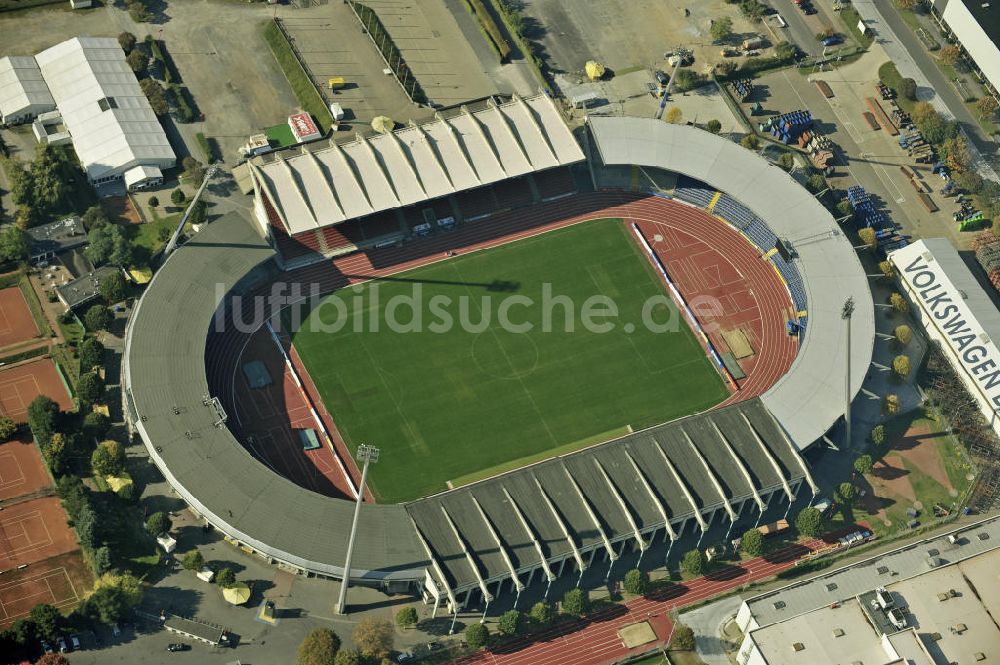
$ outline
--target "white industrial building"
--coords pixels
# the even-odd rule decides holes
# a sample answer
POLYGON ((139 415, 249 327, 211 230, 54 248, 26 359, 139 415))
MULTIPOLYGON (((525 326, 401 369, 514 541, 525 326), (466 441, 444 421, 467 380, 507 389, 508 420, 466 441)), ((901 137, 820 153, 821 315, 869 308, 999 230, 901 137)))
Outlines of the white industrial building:
POLYGON ((943 665, 951 663, 1000 663, 1000 584, 996 571, 1000 565, 1000 520, 994 517, 863 561, 744 600, 734 620, 744 635, 735 660, 740 665, 943 665))
POLYGON ((903 290, 913 305, 911 312, 924 328, 928 337, 940 347, 975 400, 984 416, 996 432, 1000 433, 1000 353, 996 343, 1000 338, 1000 313, 948 239, 923 239, 889 254, 903 290))
POLYGON ((931 0, 933 14, 943 28, 955 36, 973 61, 981 76, 992 90, 992 94, 1000 101, 1000 46, 1000 2, 985 2, 981 0, 931 0))
POLYGON ((0 58, 0 123, 7 125, 16 125, 31 121, 40 114, 54 110, 56 105, 34 57, 30 56, 10 56, 0 58))
POLYGON ((176 157, 163 130, 115 38, 77 37, 58 44, 38 54, 35 58, 85 172, 91 183, 100 184, 123 179, 132 189, 162 181, 162 170, 176 166, 176 157))

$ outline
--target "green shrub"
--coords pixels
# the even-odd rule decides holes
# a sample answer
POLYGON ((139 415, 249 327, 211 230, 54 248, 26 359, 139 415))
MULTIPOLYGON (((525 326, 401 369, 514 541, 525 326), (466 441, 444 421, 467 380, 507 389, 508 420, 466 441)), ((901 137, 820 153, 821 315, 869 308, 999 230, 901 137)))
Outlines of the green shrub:
POLYGON ((648 586, 648 576, 645 572, 638 569, 632 569, 626 572, 623 581, 623 588, 627 593, 635 595, 642 595, 646 593, 648 586))
POLYGON ((749 529, 742 536, 740 545, 742 552, 751 557, 757 557, 763 555, 764 545, 763 535, 756 529, 749 529))
POLYGON ((693 651, 696 647, 695 637, 692 629, 684 624, 676 623, 670 642, 670 648, 674 650, 687 651, 693 651))
POLYGON ((685 553, 681 561, 681 569, 685 572, 692 576, 697 576, 703 574, 706 562, 703 552, 698 549, 693 549, 685 553))
POLYGON ((214 153, 208 140, 202 132, 197 132, 196 138, 205 158, 206 163, 210 164, 214 163, 214 153))
POLYGON ((484 5, 482 0, 466 0, 469 7, 483 29, 491 44, 497 52, 500 58, 501 62, 506 62, 511 52, 511 48, 508 42, 504 39, 500 30, 493 18, 484 5))
POLYGON ((523 616, 521 612, 515 609, 512 609, 502 614, 498 622, 498 630, 502 635, 509 636, 517 635, 521 629, 523 621, 523 616))
POLYGON ((395 621, 397 625, 404 628, 408 628, 416 625, 418 621, 418 615, 416 609, 412 606, 408 606, 400 609, 395 616, 395 621))
POLYGON ((563 612, 570 615, 579 616, 587 613, 590 608, 589 596, 586 591, 578 588, 574 588, 566 592, 564 595, 561 608, 563 612))
POLYGON ((817 508, 810 506, 800 511, 795 521, 795 525, 796 529, 800 535, 808 537, 818 537, 824 529, 824 521, 823 516, 817 508))
POLYGON ((465 629, 465 640, 469 647, 474 650, 478 650, 487 644, 489 640, 489 628, 484 623, 473 623, 465 629))

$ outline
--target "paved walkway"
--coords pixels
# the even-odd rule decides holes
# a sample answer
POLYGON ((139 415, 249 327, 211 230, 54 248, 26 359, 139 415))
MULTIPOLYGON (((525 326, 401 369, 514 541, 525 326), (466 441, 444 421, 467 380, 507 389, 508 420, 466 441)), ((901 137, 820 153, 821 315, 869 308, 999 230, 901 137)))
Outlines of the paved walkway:
POLYGON ((811 540, 801 544, 788 545, 761 558, 751 559, 738 565, 725 568, 687 582, 680 582, 624 604, 612 606, 578 621, 567 622, 530 636, 513 640, 455 661, 453 665, 607 665, 632 654, 641 653, 668 641, 672 631, 671 612, 767 577, 793 566, 795 560, 824 543, 819 540, 811 540), (625 647, 617 634, 621 627, 648 620, 657 634, 657 641, 632 650, 625 647))

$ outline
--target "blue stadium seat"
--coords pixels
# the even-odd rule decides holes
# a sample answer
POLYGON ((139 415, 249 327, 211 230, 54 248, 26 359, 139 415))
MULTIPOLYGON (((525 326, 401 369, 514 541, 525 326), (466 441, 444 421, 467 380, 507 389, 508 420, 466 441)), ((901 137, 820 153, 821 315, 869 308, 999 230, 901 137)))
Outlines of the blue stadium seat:
POLYGON ((686 176, 679 175, 674 192, 674 196, 679 199, 703 208, 709 204, 716 191, 702 182, 686 176))

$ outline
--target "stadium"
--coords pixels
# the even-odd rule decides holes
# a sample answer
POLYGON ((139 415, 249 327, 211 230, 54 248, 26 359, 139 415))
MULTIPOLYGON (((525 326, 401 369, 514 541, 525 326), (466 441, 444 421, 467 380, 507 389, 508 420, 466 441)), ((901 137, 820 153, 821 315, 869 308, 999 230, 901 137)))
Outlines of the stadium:
MULTIPOLYGON (((691 127, 638 118, 592 116, 574 133, 549 97, 541 95, 440 112, 433 122, 351 142, 314 144, 251 162, 255 220, 229 213, 210 224, 164 262, 127 325, 122 395, 130 427, 179 496, 228 540, 278 566, 303 574, 341 579, 360 473, 352 458, 361 443, 380 447, 381 457, 370 473, 349 579, 391 591, 409 591, 453 613, 565 577, 578 581, 589 568, 610 572, 619 559, 718 541, 736 524, 780 517, 818 492, 806 454, 840 422, 868 371, 874 340, 873 304, 865 275, 849 241, 825 208, 784 171, 722 137, 691 127), (354 320, 386 321, 387 311, 371 294, 376 284, 386 298, 421 288, 426 295, 543 299, 542 281, 572 300, 611 295, 624 314, 656 300, 655 314, 679 321, 669 336, 620 326, 607 334, 511 333, 494 325, 471 332, 358 335, 355 331, 317 332, 287 324, 294 307, 305 302, 304 321, 320 324, 334 297, 354 320), (848 298, 857 308, 847 323, 841 316, 848 298)), ((538 323, 533 309, 521 308, 521 323, 538 323)))

